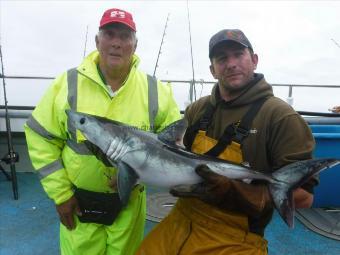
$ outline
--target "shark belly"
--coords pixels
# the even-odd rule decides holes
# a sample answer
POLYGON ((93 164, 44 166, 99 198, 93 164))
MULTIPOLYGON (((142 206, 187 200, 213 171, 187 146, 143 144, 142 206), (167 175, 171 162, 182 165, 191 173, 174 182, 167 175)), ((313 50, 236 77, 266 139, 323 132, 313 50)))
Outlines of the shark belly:
POLYGON ((171 155, 161 155, 157 152, 151 153, 147 153, 144 151, 139 151, 132 153, 128 153, 124 156, 123 161, 131 167, 135 171, 138 176, 139 182, 144 184, 149 185, 166 188, 170 188, 177 185, 186 184, 193 184, 201 182, 203 180, 195 172, 196 163, 189 160, 183 160, 180 158, 172 158, 171 155))

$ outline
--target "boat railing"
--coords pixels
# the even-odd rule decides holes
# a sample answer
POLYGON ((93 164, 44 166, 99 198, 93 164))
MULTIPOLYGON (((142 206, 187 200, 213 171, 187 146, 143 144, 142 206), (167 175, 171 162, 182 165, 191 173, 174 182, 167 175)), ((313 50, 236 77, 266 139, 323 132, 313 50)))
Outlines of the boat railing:
MULTIPOLYGON (((274 87, 288 87, 288 93, 286 101, 292 105, 293 93, 293 88, 335 88, 340 89, 340 85, 331 85, 323 84, 325 85, 315 84, 270 84, 274 87)), ((198 80, 174 80, 164 79, 163 82, 168 82, 174 84, 187 84, 189 87, 188 98, 190 103, 196 99, 195 94, 195 85, 203 85, 207 84, 212 85, 216 83, 213 81, 206 81, 202 79, 198 80)), ((8 108, 8 114, 10 118, 28 118, 35 106, 21 106, 9 105, 8 108)), ((5 79, 42 80, 52 80, 56 77, 48 76, 4 76, 5 79)), ((316 112, 298 111, 301 115, 308 116, 318 116, 330 118, 339 117, 340 115, 335 113, 316 112)), ((3 105, 0 105, 0 118, 5 117, 5 110, 3 105)), ((0 78, 3 78, 2 74, 0 74, 0 78)), ((183 109, 181 112, 183 113, 183 109)))

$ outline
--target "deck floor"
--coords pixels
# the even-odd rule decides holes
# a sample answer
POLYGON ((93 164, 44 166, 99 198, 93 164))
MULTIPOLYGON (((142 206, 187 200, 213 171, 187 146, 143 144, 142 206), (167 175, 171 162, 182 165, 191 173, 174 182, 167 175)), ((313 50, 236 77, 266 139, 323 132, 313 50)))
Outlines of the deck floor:
MULTIPOLYGON (((58 219, 53 203, 47 198, 40 184, 36 175, 32 173, 18 173, 19 200, 14 200, 12 192, 11 182, 7 181, 4 175, 0 172, 0 255, 42 255, 44 254, 55 255, 59 254, 58 231, 59 228, 58 219)), ((340 242, 317 234, 304 227, 297 219, 295 222, 295 228, 290 230, 283 222, 276 213, 273 220, 266 230, 266 238, 269 243, 269 254, 274 255, 290 254, 291 255, 331 255, 340 254, 340 242)), ((148 233, 155 223, 147 221, 146 226, 145 233, 148 233)))

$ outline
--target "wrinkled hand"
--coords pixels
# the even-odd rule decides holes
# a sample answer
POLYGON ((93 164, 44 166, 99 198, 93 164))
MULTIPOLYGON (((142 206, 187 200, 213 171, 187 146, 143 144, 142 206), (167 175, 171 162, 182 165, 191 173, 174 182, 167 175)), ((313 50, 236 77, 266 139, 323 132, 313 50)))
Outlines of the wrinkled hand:
POLYGON ((231 180, 228 178, 217 174, 213 172, 205 165, 199 165, 195 170, 198 175, 203 178, 204 181, 200 183, 192 185, 181 185, 173 187, 170 191, 171 194, 178 197, 193 197, 198 198, 203 201, 208 203, 217 205, 221 203, 225 198, 226 192, 227 194, 231 186, 231 180))
POLYGON ((81 211, 78 205, 77 199, 73 196, 70 199, 59 205, 56 205, 57 212, 58 212, 61 223, 66 226, 69 230, 71 230, 75 228, 74 214, 81 216, 81 211))
POLYGON ((114 190, 117 190, 118 189, 118 185, 117 178, 118 177, 112 176, 109 181, 109 187, 114 190))

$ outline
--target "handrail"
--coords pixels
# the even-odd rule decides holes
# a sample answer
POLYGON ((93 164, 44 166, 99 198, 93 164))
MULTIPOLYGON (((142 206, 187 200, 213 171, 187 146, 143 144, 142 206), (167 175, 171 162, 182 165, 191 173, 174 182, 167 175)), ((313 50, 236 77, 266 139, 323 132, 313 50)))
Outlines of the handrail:
MULTIPOLYGON (((22 118, 29 117, 31 113, 35 108, 34 106, 15 106, 13 105, 8 107, 10 117, 17 118, 22 118)), ((330 113, 318 112, 300 111, 296 111, 301 115, 305 116, 324 117, 328 117, 333 118, 335 117, 340 118, 340 113, 330 113)), ((0 105, 0 113, 0 117, 4 117, 4 113, 2 110, 5 108, 4 105, 0 105)), ((184 110, 180 110, 181 114, 184 114, 184 110)))
POLYGON ((43 79, 51 79, 49 80, 55 79, 55 77, 51 77, 37 76, 9 76, 7 75, 3 76, 0 72, 0 78, 4 77, 6 79, 38 79, 36 80, 43 79))
MULTIPOLYGON (((296 87, 320 88, 339 88, 340 90, 340 85, 330 84, 321 85, 319 84, 280 84, 272 83, 271 85, 274 87, 289 87, 287 102, 292 105, 293 95, 293 88, 296 87)), ((203 79, 192 81, 194 80, 172 80, 166 79, 162 82, 179 83, 186 83, 190 86, 189 95, 190 101, 192 102, 194 98, 193 94, 194 92, 191 85, 194 84, 215 84, 215 81, 204 81, 203 79)), ((3 78, 10 79, 36 79, 51 80, 55 78, 50 76, 23 76, 7 75, 3 76, 0 72, 0 78, 5 77, 3 78)), ((340 114, 328 113, 314 112, 298 111, 298 113, 302 115, 313 116, 336 117, 338 117, 340 114)), ((35 106, 8 106, 8 109, 19 110, 33 110, 35 106)), ((0 109, 4 109, 4 107, 0 105, 0 109)))
MULTIPOLYGON (((283 84, 271 83, 272 86, 294 87, 313 87, 318 88, 316 87, 329 88, 340 88, 340 83, 339 85, 333 84, 323 84, 325 85, 317 84, 292 84, 294 83, 288 84, 283 84)), ((4 78, 9 79, 55 79, 55 77, 47 76, 13 76, 5 75, 4 78)), ((188 83, 188 84, 192 83, 192 80, 176 80, 162 79, 163 82, 183 83, 188 83)), ((217 82, 213 81, 205 81, 202 79, 198 80, 195 80, 195 83, 215 84, 217 82)), ((0 72, 0 78, 2 78, 2 74, 0 72)))
MULTIPOLYGON (((10 110, 34 110, 35 108, 35 106, 8 106, 6 107, 10 110)), ((0 109, 5 109, 5 106, 4 105, 0 105, 0 109)))
POLYGON ((340 117, 340 113, 331 113, 317 112, 301 111, 296 111, 301 115, 307 116, 311 116, 328 117, 340 117))

